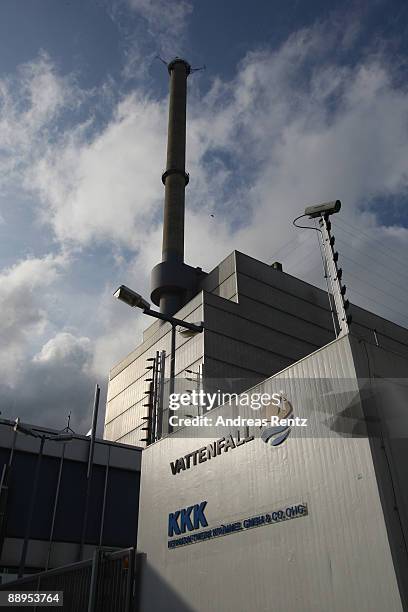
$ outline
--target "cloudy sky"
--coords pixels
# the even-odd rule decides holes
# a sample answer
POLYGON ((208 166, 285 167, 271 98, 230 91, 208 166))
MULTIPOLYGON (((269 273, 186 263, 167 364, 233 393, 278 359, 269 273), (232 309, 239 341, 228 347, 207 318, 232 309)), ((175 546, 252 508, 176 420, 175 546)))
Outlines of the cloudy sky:
POLYGON ((296 230, 291 222, 308 204, 340 198, 344 205, 333 226, 350 300, 402 325, 408 326, 407 298, 408 210, 408 92, 406 82, 408 38, 408 3, 401 1, 338 2, 286 0, 204 0, 1 0, 0 11, 0 408, 3 416, 62 428, 70 410, 75 431, 87 431, 95 381, 105 388, 110 368, 138 344, 145 321, 111 296, 122 282, 148 295, 150 269, 160 258, 163 187, 160 179, 165 163, 168 75, 157 55, 167 61, 177 55, 186 57, 194 67, 207 67, 189 77, 187 167, 191 177, 187 192, 187 263, 209 270, 235 248, 267 262, 281 260, 286 271, 320 286, 324 283, 315 232, 296 230))

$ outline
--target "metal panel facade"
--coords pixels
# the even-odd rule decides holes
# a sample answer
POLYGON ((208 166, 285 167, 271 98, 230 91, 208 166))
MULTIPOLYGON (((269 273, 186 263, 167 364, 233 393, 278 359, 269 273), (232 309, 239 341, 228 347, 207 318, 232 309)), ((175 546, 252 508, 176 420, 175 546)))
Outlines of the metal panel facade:
MULTIPOLYGON (((273 447, 258 438, 175 474, 171 470, 171 462, 210 443, 202 428, 196 431, 197 438, 183 430, 152 445, 143 452, 138 546, 147 556, 142 588, 142 611, 147 612, 166 610, 182 611, 246 612, 254 610, 295 612, 304 611, 324 612, 333 611, 398 612, 402 606, 385 525, 368 437, 354 437, 333 426, 352 405, 357 419, 362 415, 349 340, 347 336, 321 349, 259 385, 257 389, 270 392, 278 385, 293 404, 296 415, 310 418, 309 429, 290 436, 281 446, 273 447), (204 503, 208 530, 285 508, 307 505, 307 513, 294 519, 247 529, 169 549, 168 521, 170 513, 204 503), (334 394, 331 390, 336 379, 348 380, 348 392, 334 394)), ((223 406, 211 414, 233 414, 232 407, 223 406)), ((214 440, 225 434, 209 431, 214 440)))
MULTIPOLYGON (((261 380, 283 369, 331 341, 334 336, 327 295, 324 291, 238 252, 233 252, 203 279, 200 292, 178 312, 178 317, 193 322, 204 320, 205 330, 198 337, 187 340, 177 333, 176 376, 203 363, 203 380, 222 377, 245 377, 261 380)), ((170 349, 169 325, 156 321, 145 331, 141 345, 112 370, 109 383, 104 435, 107 439, 139 445, 145 436, 142 419, 147 414, 144 399, 147 358, 153 357, 157 351, 165 350, 168 356, 170 349)), ((354 331, 361 339, 408 355, 408 332, 400 327, 353 306, 354 331)), ((166 364, 166 377, 170 368, 166 364)))

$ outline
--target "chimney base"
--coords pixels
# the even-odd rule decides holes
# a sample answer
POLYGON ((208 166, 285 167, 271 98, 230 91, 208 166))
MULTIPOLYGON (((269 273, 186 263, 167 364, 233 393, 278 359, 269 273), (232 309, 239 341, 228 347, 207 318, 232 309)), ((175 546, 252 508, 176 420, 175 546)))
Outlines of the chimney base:
POLYGON ((152 269, 151 278, 151 299, 154 304, 160 307, 160 311, 164 314, 172 316, 198 292, 200 281, 207 275, 199 268, 194 268, 180 261, 165 261, 158 264, 152 269))

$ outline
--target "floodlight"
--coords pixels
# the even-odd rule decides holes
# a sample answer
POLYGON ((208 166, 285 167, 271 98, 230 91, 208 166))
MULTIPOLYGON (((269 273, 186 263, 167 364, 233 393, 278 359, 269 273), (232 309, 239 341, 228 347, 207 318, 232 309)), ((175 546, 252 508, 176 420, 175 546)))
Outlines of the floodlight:
POLYGON ((113 295, 118 299, 122 301, 132 307, 136 307, 145 310, 150 308, 150 305, 142 296, 131 289, 124 285, 121 285, 113 295))
POLYGON ((179 329, 178 332, 183 338, 190 338, 199 333, 202 331, 202 323, 194 323, 192 329, 191 327, 182 329, 179 329))

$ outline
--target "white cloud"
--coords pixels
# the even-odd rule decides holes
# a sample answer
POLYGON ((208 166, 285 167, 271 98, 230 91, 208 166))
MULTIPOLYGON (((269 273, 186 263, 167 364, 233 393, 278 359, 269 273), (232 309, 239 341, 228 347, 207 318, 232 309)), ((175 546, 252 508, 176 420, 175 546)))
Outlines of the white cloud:
POLYGON ((107 240, 136 249, 142 247, 145 241, 145 234, 155 222, 154 218, 163 195, 163 188, 160 181, 160 169, 164 162, 165 132, 165 106, 138 93, 127 97, 118 107, 113 120, 105 130, 91 141, 83 140, 82 132, 71 134, 65 143, 50 147, 47 154, 32 168, 26 179, 26 184, 37 190, 46 207, 45 217, 52 225, 59 240, 87 244, 95 240, 107 240))
POLYGON ((188 39, 188 26, 189 18, 193 10, 193 3, 187 0, 173 0, 169 2, 162 0, 111 0, 107 7, 110 16, 120 31, 123 45, 123 77, 141 82, 149 76, 149 71, 152 64, 159 56, 168 62, 176 56, 185 56, 188 39))
MULTIPOLYGON (((233 246, 265 261, 270 261, 275 251, 291 237, 295 248, 305 239, 304 246, 310 245, 310 241, 290 224, 307 204, 339 198, 344 202, 342 217, 355 227, 370 228, 373 238, 367 249, 378 239, 396 249, 407 247, 407 231, 401 228, 396 241, 375 214, 363 214, 362 207, 374 197, 405 194, 408 186, 407 92, 393 82, 392 69, 384 57, 367 56, 356 67, 345 67, 327 59, 332 57, 322 32, 318 29, 293 35, 277 52, 266 51, 248 54, 234 80, 226 83, 216 80, 212 89, 201 102, 194 101, 193 117, 189 125, 189 166, 191 178, 188 194, 191 230, 187 237, 189 253, 194 253, 194 262, 207 261, 214 248, 219 256, 220 242, 228 252, 233 246), (212 227, 207 213, 215 207, 217 220, 212 227), (230 156, 215 166, 211 155, 230 156), (245 212, 244 219, 235 230, 234 225, 245 212)), ((301 262, 303 246, 293 259, 289 256, 285 267, 314 281, 322 279, 311 270, 318 262, 318 250, 301 262)))
POLYGON ((187 20, 193 9, 192 4, 185 0, 175 0, 170 3, 165 0, 128 0, 129 7, 138 12, 147 22, 149 34, 156 40, 158 46, 158 50, 171 58, 178 54, 184 37, 186 33, 187 20))
POLYGON ((66 332, 59 332, 44 344, 39 352, 33 357, 33 361, 39 363, 59 363, 64 367, 68 367, 72 364, 83 369, 88 367, 91 353, 91 342, 89 338, 85 337, 75 337, 72 333, 66 332))
POLYGON ((21 65, 16 74, 0 79, 0 186, 18 180, 15 172, 20 170, 22 165, 24 169, 33 157, 40 155, 43 148, 49 141, 54 139, 53 130, 56 120, 63 113, 78 106, 84 98, 85 92, 76 86, 74 75, 60 76, 47 53, 41 52, 35 60, 21 65))
MULTIPOLYGON (((408 241, 406 228, 384 226, 385 208, 381 217, 368 208, 373 197, 406 195, 408 187, 407 91, 393 80, 393 69, 384 56, 366 56, 353 66, 342 66, 332 49, 351 44, 356 32, 344 39, 319 27, 293 34, 280 49, 249 52, 230 81, 215 77, 210 90, 202 97, 190 86, 187 163, 191 178, 187 191, 186 261, 208 270, 235 248, 266 261, 283 260, 284 269, 314 283, 323 284, 314 233, 293 229, 291 222, 307 204, 338 198, 344 202, 337 235, 347 243, 338 249, 355 262, 343 260, 345 282, 351 287, 349 298, 406 325, 404 315, 405 284, 400 280, 406 268, 383 257, 383 282, 371 260, 381 259, 381 246, 391 247, 403 261, 408 241), (395 281, 387 295, 387 278, 395 281), (357 234, 361 228, 370 235, 357 234)), ((164 190, 159 178, 165 162, 167 104, 140 89, 122 99, 108 124, 91 137, 82 124, 50 135, 46 116, 57 118, 65 107, 66 79, 60 78, 48 59, 22 73, 23 108, 15 107, 12 89, 3 80, 3 148, 12 152, 8 164, 23 173, 23 185, 38 201, 38 212, 62 248, 77 247, 78 267, 81 261, 81 251, 99 244, 112 251, 122 275, 119 280, 147 294, 151 267, 160 260, 161 222, 164 190), (41 82, 51 97, 46 101, 39 90, 41 82)), ((53 401, 58 402, 58 385, 67 390, 64 373, 68 367, 78 392, 69 396, 73 404, 92 386, 92 376, 106 380, 109 368, 139 343, 141 327, 147 324, 112 299, 113 286, 101 286, 92 322, 77 328, 48 329, 50 313, 41 293, 52 287, 61 263, 53 257, 22 262, 1 275, 0 300, 6 315, 1 322, 3 338, 0 361, 3 379, 15 384, 18 371, 30 381, 41 374, 50 384, 36 387, 36 394, 48 393, 50 415, 53 401), (48 337, 34 352, 32 347, 47 329, 48 337)), ((136 7, 154 24, 154 13, 162 3, 139 2, 136 7)))
POLYGON ((25 421, 61 429, 65 426, 67 415, 71 414, 71 426, 77 433, 84 433, 90 428, 91 416, 92 396, 95 382, 92 374, 89 370, 92 348, 90 340, 85 337, 77 337, 67 332, 59 332, 44 344, 31 361, 26 360, 21 369, 21 378, 18 390, 13 389, 0 380, 0 407, 4 416, 13 420, 18 416, 25 421))
POLYGON ((49 256, 41 259, 37 258, 23 260, 0 274, 0 310, 2 314, 0 318, 0 369, 2 380, 12 387, 19 378, 21 368, 25 361, 31 345, 34 339, 39 338, 46 328, 48 320, 47 313, 47 301, 48 289, 56 279, 62 267, 66 263, 63 257, 59 256, 55 257, 49 256))
MULTIPOLYGON (((190 90, 187 158, 191 179, 187 192, 186 258, 191 263, 209 269, 235 247, 267 261, 291 237, 297 256, 288 255, 284 266, 316 282, 322 279, 314 270, 318 264, 319 252, 291 223, 307 204, 337 198, 344 202, 342 215, 356 227, 368 226, 377 229, 385 243, 392 242, 389 233, 374 214, 362 214, 362 208, 371 198, 405 193, 408 187, 407 92, 393 81, 393 67, 381 55, 368 55, 354 66, 345 66, 334 56, 334 50, 344 45, 343 34, 322 25, 293 34, 279 49, 249 52, 242 62, 235 77, 227 82, 216 77, 209 92, 203 97, 198 97, 195 87, 190 90)), ((140 90, 123 98, 108 126, 90 140, 81 128, 71 132, 47 152, 28 175, 27 184, 41 196, 46 217, 61 242, 86 246, 96 242, 128 247, 138 254, 139 270, 135 282, 140 286, 152 264, 160 258, 160 229, 163 193, 159 174, 164 164, 167 111, 166 102, 155 100, 140 90)), ((391 246, 406 245, 406 233, 403 229, 391 246)), ((139 10, 153 10, 150 4, 139 3, 139 10)))

